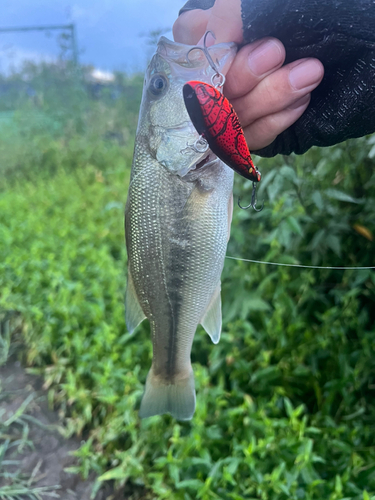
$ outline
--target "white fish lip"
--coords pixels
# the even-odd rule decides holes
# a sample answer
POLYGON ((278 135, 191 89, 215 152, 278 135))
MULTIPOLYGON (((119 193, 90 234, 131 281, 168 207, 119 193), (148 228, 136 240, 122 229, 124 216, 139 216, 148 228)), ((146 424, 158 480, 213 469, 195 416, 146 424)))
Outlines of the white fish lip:
POLYGON ((218 156, 214 155, 210 150, 207 155, 198 163, 197 164, 195 170, 202 169, 202 168, 210 166, 218 160, 218 156))
POLYGON ((155 139, 154 156, 157 161, 171 173, 177 175, 182 178, 186 176, 190 171, 195 170, 197 165, 205 159, 209 152, 208 145, 206 151, 200 151, 194 146, 199 137, 191 122, 183 121, 172 126, 166 127, 154 126, 152 134, 155 139))
POLYGON ((184 180, 189 181, 196 181, 197 177, 201 175, 203 171, 214 166, 218 162, 220 161, 216 155, 215 155, 209 150, 205 156, 196 164, 194 168, 189 171, 183 178, 184 180))

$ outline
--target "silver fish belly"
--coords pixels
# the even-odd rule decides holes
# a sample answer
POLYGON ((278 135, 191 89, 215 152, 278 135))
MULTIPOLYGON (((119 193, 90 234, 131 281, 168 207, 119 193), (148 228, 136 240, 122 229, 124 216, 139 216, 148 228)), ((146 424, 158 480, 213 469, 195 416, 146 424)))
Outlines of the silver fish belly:
MULTIPOLYGON (((140 409, 141 418, 170 412, 175 418, 183 420, 192 418, 195 408, 194 378, 190 360, 191 347, 198 324, 202 324, 215 344, 219 341, 221 325, 220 277, 223 267, 230 227, 232 208, 233 171, 211 153, 185 152, 186 146, 198 138, 183 104, 182 87, 192 73, 185 56, 190 47, 174 43, 162 37, 146 74, 125 216, 126 241, 128 254, 128 277, 125 306, 127 327, 130 332, 146 317, 150 323, 153 347, 153 359, 140 409)), ((194 74, 210 82, 212 71, 203 55, 196 51, 194 74)), ((214 48, 223 68, 229 65, 235 54, 234 44, 222 44, 214 48)))

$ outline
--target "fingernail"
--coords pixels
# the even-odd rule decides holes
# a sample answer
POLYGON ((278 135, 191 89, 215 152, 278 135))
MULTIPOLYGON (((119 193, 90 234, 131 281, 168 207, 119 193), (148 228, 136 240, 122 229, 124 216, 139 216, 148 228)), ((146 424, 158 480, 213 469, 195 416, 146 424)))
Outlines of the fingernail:
POLYGON ((277 66, 282 63, 283 55, 279 45, 271 40, 269 40, 264 42, 253 50, 250 54, 248 60, 248 64, 250 69, 255 76, 260 76, 268 72, 277 66))
POLYGON ((309 102, 310 98, 310 94, 307 94, 301 98, 295 101, 295 102, 288 106, 288 109, 293 109, 291 110, 297 109, 301 107, 306 105, 309 102))
POLYGON ((302 62, 293 68, 292 68, 289 74, 289 80, 292 87, 296 90, 300 90, 315 84, 315 83, 319 82, 322 77, 322 68, 321 64, 317 61, 313 60, 308 60, 304 62, 302 62))

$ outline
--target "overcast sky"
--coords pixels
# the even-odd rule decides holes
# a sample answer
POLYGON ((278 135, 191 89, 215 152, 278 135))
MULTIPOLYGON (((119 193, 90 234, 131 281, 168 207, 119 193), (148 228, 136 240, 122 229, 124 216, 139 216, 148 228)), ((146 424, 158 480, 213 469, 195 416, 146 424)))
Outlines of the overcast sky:
MULTIPOLYGON (((146 45, 146 35, 152 30, 163 28, 171 28, 179 10, 185 2, 181 0, 18 0, 12 0, 1 10, 0 21, 0 28, 56 24, 65 24, 73 22, 76 24, 81 62, 94 65, 101 70, 110 71, 115 69, 129 71, 144 69, 148 51, 152 50, 146 45)), ((49 36, 42 32, 29 33, 0 33, 0 71, 8 70, 9 64, 16 64, 23 59, 45 59, 54 58, 60 52, 57 40, 57 32, 51 32, 49 36)), ((171 38, 171 31, 166 35, 171 38)))

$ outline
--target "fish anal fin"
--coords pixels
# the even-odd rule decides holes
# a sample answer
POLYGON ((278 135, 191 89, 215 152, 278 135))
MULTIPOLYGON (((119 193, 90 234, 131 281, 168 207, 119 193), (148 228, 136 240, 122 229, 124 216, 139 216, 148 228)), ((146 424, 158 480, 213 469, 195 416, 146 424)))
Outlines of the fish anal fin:
POLYGON ((221 283, 220 281, 212 297, 210 302, 200 323, 210 337, 213 343, 215 344, 219 343, 222 324, 221 299, 221 283))
POLYGON ((155 376, 152 367, 147 377, 145 389, 140 408, 139 413, 140 418, 146 418, 151 416, 169 413, 178 420, 190 420, 193 416, 195 409, 195 391, 194 376, 191 366, 189 372, 185 375, 177 378, 170 383, 155 376))
POLYGON ((135 329, 146 317, 142 309, 135 291, 133 280, 129 268, 128 270, 127 287, 125 297, 125 317, 127 329, 129 333, 132 333, 135 329))

